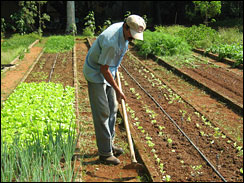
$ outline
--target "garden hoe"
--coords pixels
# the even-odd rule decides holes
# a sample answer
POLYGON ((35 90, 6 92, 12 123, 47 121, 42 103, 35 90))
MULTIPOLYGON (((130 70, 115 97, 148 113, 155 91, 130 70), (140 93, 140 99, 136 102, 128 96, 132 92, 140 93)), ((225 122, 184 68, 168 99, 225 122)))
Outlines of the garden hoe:
MULTIPOLYGON (((121 105, 122 103, 122 111, 125 125, 127 136, 129 146, 131 157, 131 161, 133 162, 129 165, 123 168, 132 169, 142 169, 144 166, 142 164, 138 163, 135 157, 135 154, 132 140, 130 131, 129 126, 127 114, 126 109, 125 102, 122 98, 121 105)), ((116 75, 118 82, 119 87, 122 92, 122 88, 120 80, 119 71, 117 71, 116 75)))

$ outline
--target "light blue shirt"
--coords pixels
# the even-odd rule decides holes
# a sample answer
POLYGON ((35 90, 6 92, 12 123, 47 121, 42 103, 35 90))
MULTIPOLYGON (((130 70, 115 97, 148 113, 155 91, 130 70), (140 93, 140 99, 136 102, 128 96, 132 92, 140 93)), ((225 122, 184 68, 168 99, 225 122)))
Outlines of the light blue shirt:
POLYGON ((83 69, 83 73, 85 77, 89 82, 98 83, 105 83, 110 86, 100 71, 100 66, 103 65, 108 65, 113 78, 115 78, 116 73, 119 66, 128 48, 128 41, 124 39, 123 30, 123 22, 119 22, 121 23, 116 23, 111 25, 104 31, 103 31, 95 41, 92 46, 89 50, 87 55, 83 69))

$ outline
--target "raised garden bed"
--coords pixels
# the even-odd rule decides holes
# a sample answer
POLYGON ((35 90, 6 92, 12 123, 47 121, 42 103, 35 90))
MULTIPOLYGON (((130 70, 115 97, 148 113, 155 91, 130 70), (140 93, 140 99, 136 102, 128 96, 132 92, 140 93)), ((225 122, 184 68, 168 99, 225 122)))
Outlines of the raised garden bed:
MULTIPOLYGON (((134 125, 138 133, 140 133, 141 141, 148 150, 149 155, 151 151, 151 157, 155 159, 155 166, 159 166, 158 171, 162 171, 162 167, 160 170, 160 161, 165 165, 163 170, 165 173, 161 176, 171 175, 171 180, 176 181, 219 181, 219 177, 217 178, 215 173, 210 170, 208 165, 201 161, 201 157, 197 153, 177 130, 173 124, 147 96, 141 90, 128 76, 121 68, 125 80, 124 83, 124 87, 125 93, 128 99, 127 103, 130 107, 130 111, 131 115, 130 120, 134 125), (193 167, 201 166, 200 171, 193 173, 193 167)), ((195 143, 209 158, 215 165, 221 167, 222 172, 224 172, 224 177, 232 179, 235 176, 239 181, 242 180, 240 171, 242 162, 242 154, 239 154, 234 146, 235 142, 232 141, 215 126, 197 111, 186 103, 176 94, 144 67, 129 58, 124 60, 123 64, 133 75, 139 82, 162 106, 168 113, 195 143), (235 175, 231 174, 236 171, 235 175), (236 162, 240 162, 239 166, 236 162), (221 159, 216 159, 217 156, 221 159)))

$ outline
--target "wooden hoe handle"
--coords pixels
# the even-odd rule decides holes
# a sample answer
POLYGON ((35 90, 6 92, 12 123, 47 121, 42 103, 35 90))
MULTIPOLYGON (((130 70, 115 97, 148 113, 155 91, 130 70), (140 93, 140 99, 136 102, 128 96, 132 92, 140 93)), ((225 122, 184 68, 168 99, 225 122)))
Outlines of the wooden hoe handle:
MULTIPOLYGON (((122 106, 123 116, 126 130, 128 142, 130 150, 131 156, 131 160, 133 163, 137 163, 137 161, 135 157, 135 154, 132 140, 130 131, 129 127, 127 114, 126 109, 125 102, 123 98, 121 102, 122 106)), ((118 82, 119 87, 122 92, 121 80, 120 82, 120 80, 119 71, 117 71, 116 74, 118 82)))

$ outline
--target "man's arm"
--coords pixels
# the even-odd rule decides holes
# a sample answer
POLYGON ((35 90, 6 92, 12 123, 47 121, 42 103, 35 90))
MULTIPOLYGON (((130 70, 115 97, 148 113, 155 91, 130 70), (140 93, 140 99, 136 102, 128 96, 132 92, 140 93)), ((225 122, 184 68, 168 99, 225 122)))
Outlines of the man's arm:
POLYGON ((109 66, 107 65, 101 65, 100 68, 100 70, 107 82, 114 88, 116 92, 116 96, 119 103, 121 103, 121 99, 127 100, 126 99, 122 91, 121 92, 118 86, 113 78, 113 77, 109 69, 109 66))

